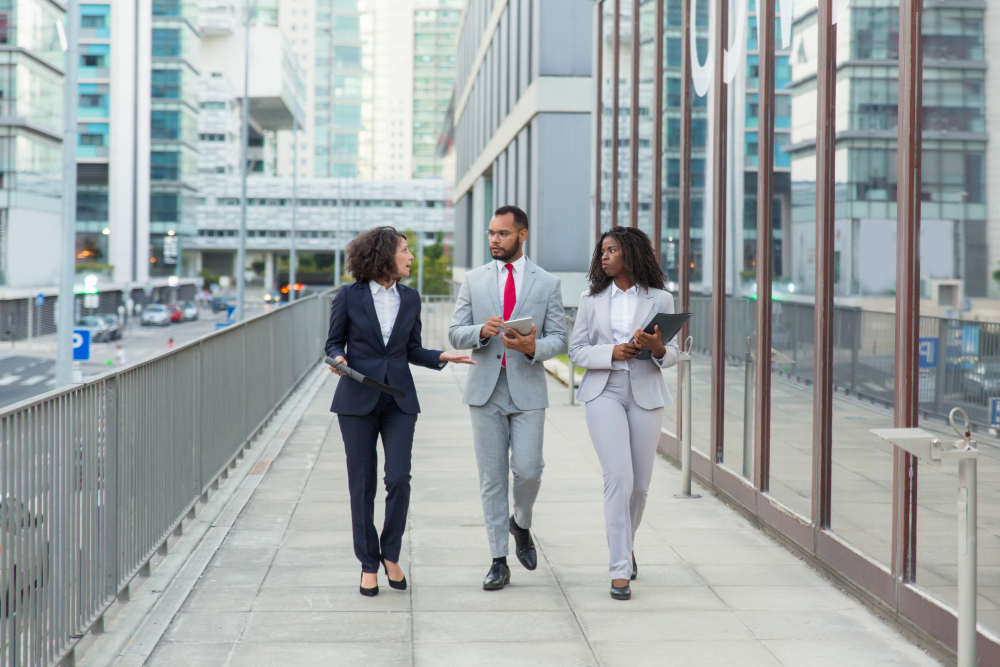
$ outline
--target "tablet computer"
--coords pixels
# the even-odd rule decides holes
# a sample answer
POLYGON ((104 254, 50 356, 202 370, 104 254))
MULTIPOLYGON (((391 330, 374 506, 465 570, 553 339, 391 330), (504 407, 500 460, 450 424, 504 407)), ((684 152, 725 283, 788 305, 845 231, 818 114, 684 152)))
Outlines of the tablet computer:
POLYGON ((528 317, 525 318, 504 322, 504 329, 512 329, 522 335, 527 335, 531 333, 532 325, 532 319, 528 317))
MULTIPOLYGON (((655 326, 659 327, 662 342, 666 344, 677 335, 683 326, 691 317, 692 313, 681 313, 675 314, 657 313, 642 331, 652 335, 655 326)), ((644 349, 634 358, 639 359, 650 359, 652 355, 650 350, 644 349)))

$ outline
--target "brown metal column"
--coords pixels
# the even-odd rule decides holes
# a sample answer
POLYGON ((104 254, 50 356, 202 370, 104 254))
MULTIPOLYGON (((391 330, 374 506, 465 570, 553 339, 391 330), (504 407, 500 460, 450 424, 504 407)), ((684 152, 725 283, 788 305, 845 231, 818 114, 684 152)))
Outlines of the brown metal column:
POLYGON ((768 491, 769 480, 771 368, 770 361, 772 318, 771 294, 773 263, 772 221, 773 211, 774 147, 775 43, 774 36, 775 14, 774 0, 758 0, 759 67, 757 227, 757 256, 756 260, 757 312, 754 443, 755 447, 754 486, 761 491, 768 491))
POLYGON ((657 258, 661 258, 662 246, 662 152, 663 96, 663 41, 664 19, 663 0, 655 0, 654 43, 654 90, 653 113, 652 188, 652 242, 657 258))
POLYGON ((723 459, 723 448, 725 369, 726 241, 727 107, 727 92, 724 80, 724 52, 727 44, 728 0, 717 0, 716 22, 713 27, 716 47, 712 88, 714 95, 714 110, 712 124, 712 183, 713 211, 712 224, 713 246, 712 284, 711 359, 711 410, 710 441, 714 462, 721 463, 723 459))
MULTIPOLYGON (((900 428, 918 426, 919 260, 921 177, 921 62, 922 58, 921 37, 922 0, 901 0, 899 14, 899 84, 897 174, 897 241, 895 363, 895 427, 900 428)), ((916 564, 917 459, 896 446, 894 450, 892 570, 897 581, 909 582, 914 579, 916 564)))
POLYGON ((619 121, 620 55, 620 0, 614 0, 614 11, 613 24, 614 28, 613 43, 613 86, 611 142, 612 159, 611 164, 611 205, 610 220, 612 228, 618 225, 618 185, 619 121))
POLYGON ((630 115, 631 126, 630 137, 630 199, 629 203, 630 221, 630 226, 634 228, 638 226, 638 190, 639 176, 638 172, 640 139, 639 134, 639 101, 641 48, 640 39, 640 0, 633 0, 632 4, 631 75, 631 92, 630 115))
POLYGON ((832 0, 818 0, 818 38, 816 172, 816 243, 814 377, 812 518, 817 527, 826 528, 830 526, 831 509, 833 353, 834 231, 835 210, 836 80, 836 26, 832 22, 832 0))
MULTIPOLYGON (((690 1, 682 0, 682 43, 680 113, 679 199, 678 296, 677 312, 691 312, 690 294, 691 258, 690 246, 691 212, 691 119, 692 115, 691 56, 690 24, 693 19, 690 10, 690 1)), ((682 378, 678 372, 677 403, 677 439, 681 438, 684 410, 683 403, 682 378)), ((683 346, 689 334, 690 326, 686 323, 682 329, 680 340, 683 346)), ((658 59, 662 65, 663 51, 662 46, 658 51, 658 59)), ((658 164, 662 165, 662 154, 657 158, 658 164)), ((663 121, 662 116, 657 124, 662 125, 663 121)), ((660 33, 664 29, 661 21, 660 33)))
POLYGON ((596 57, 595 68, 596 96, 595 108, 596 120, 595 149, 596 153, 595 186, 595 239, 599 239, 602 232, 602 187, 603 169, 602 138, 603 120, 603 48, 604 44, 603 23, 603 15, 604 11, 603 1, 596 4, 596 57))

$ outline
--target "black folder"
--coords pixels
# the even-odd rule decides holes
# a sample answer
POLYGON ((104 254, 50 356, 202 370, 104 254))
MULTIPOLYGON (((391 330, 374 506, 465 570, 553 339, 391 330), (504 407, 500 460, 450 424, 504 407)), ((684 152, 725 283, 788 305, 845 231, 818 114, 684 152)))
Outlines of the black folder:
POLYGON ((330 357, 326 357, 325 362, 329 365, 337 370, 342 372, 348 377, 366 386, 371 387, 396 398, 403 399, 407 395, 404 391, 393 388, 383 383, 376 381, 337 361, 330 357))
MULTIPOLYGON (((681 313, 675 314, 657 313, 643 330, 646 334, 652 334, 654 331, 654 327, 659 326, 662 342, 666 344, 673 339, 692 315, 691 313, 681 313)), ((638 359, 650 359, 652 355, 651 351, 643 348, 635 358, 638 359)))

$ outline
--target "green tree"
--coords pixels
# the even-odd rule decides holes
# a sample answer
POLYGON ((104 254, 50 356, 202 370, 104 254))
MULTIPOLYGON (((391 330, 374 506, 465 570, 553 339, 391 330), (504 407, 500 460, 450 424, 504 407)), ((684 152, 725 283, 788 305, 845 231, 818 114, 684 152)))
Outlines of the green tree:
MULTIPOLYGON (((445 295, 450 293, 450 287, 452 271, 452 259, 445 246, 442 232, 438 232, 433 244, 425 244, 423 248, 424 257, 423 290, 423 295, 445 295)), ((405 282, 409 286, 417 289, 419 271, 420 251, 415 232, 409 229, 405 232, 410 250, 414 255, 414 260, 410 268, 410 278, 405 282)))

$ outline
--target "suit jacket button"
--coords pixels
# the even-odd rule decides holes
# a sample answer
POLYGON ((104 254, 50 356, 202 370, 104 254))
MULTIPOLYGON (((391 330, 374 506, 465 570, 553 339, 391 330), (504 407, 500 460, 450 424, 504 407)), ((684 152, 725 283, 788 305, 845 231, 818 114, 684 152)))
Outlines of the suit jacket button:
POLYGON ((500 359, 501 357, 501 356, 499 353, 497 356, 497 359, 500 359))
POLYGON ((388 356, 387 355, 383 355, 383 359, 387 360, 388 358, 388 356))

